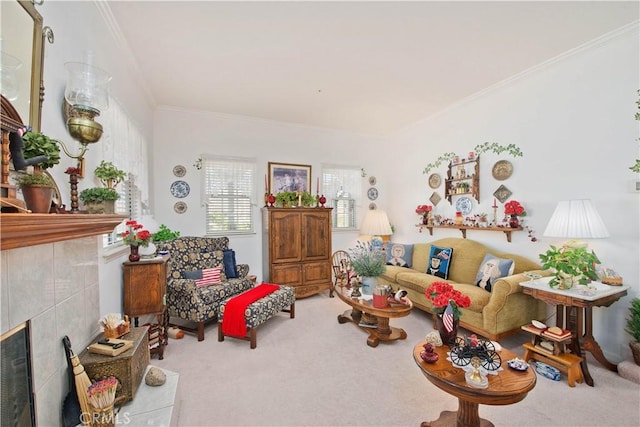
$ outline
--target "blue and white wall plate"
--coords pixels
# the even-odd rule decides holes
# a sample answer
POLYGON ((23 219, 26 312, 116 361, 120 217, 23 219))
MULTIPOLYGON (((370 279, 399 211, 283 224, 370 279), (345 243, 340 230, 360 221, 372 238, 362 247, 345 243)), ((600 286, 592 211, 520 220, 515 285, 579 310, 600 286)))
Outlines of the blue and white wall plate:
POLYGON ((177 198, 183 198, 188 196, 190 192, 190 188, 187 182, 179 180, 172 182, 170 189, 172 195, 177 198))
POLYGON ((463 215, 467 215, 471 213, 473 207, 473 203, 471 199, 468 197, 464 196, 457 199, 455 204, 456 210, 457 211, 461 212, 463 215))

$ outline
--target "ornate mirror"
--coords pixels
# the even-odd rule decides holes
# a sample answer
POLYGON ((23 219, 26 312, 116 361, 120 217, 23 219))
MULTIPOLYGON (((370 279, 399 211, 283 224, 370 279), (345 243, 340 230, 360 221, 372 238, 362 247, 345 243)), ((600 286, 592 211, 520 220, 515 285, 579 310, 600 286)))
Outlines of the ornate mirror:
POLYGON ((30 125, 36 131, 40 131, 41 119, 42 80, 43 44, 43 24, 42 17, 36 10, 31 1, 17 0, 19 1, 2 1, 0 48, 1 53, 2 93, 13 105, 23 122, 30 125))

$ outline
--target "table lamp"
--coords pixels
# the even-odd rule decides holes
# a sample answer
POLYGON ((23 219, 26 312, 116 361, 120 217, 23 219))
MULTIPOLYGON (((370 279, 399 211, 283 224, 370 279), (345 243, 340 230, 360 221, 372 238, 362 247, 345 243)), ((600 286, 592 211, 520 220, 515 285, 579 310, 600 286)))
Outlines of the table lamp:
POLYGON ((377 209, 372 210, 368 210, 363 220, 360 231, 363 234, 372 236, 371 242, 374 247, 382 248, 383 240, 381 236, 385 235, 389 235, 393 234, 388 217, 385 211, 377 209))
MULTIPOLYGON (((578 200, 560 201, 557 206, 543 234, 546 237, 561 237, 573 239, 582 239, 605 238, 610 236, 601 218, 589 199, 578 200)), ((565 242, 564 246, 579 247, 586 247, 586 243, 575 240, 565 242)))

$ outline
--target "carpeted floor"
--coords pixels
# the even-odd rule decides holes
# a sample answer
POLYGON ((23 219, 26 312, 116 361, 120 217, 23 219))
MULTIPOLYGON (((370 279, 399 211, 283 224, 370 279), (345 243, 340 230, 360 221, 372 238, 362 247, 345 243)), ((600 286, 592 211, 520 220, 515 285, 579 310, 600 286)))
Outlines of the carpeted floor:
MULTIPOLYGON (((178 426, 418 426, 421 422, 436 419, 442 410, 457 410, 457 399, 435 387, 425 378, 413 360, 412 349, 432 328, 431 318, 417 309, 405 318, 391 320, 392 326, 401 327, 409 334, 406 340, 384 343, 375 348, 366 346, 367 334, 352 324, 339 324, 336 317, 349 307, 337 298, 329 298, 326 293, 296 301, 296 319, 290 319, 288 314, 280 313, 258 329, 257 349, 250 350, 248 341, 227 338, 222 342, 217 342, 217 324, 208 325, 204 341, 198 343, 195 336, 188 334, 181 340, 170 340, 163 360, 152 359, 152 364, 179 373, 180 377, 171 425, 178 426)), ((569 389, 565 376, 560 383, 538 376, 536 386, 522 402, 506 406, 480 406, 480 415, 498 426, 640 426, 640 386, 602 367, 591 357, 588 364, 596 387, 579 384, 569 389)), ((522 356, 520 345, 530 339, 525 333, 501 342, 506 347, 522 356)))

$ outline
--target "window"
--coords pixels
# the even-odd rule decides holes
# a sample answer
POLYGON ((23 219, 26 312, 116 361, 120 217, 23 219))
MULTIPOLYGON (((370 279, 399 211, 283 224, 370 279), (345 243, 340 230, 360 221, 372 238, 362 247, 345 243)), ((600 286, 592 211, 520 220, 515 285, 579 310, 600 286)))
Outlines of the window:
POLYGON ((254 190, 256 165, 254 159, 226 157, 221 157, 202 155, 203 191, 202 199, 206 207, 206 235, 212 235, 245 234, 254 232, 253 210, 256 205, 254 198, 254 190))
MULTIPOLYGON (((108 109, 102 113, 104 119, 100 121, 103 125, 104 131, 99 145, 102 150, 102 159, 111 162, 116 166, 128 173, 126 181, 119 184, 116 188, 120 196, 115 205, 115 213, 126 215, 130 218, 140 218, 144 206, 148 204, 148 197, 149 193, 147 171, 147 140, 138 127, 117 100, 110 98, 108 109)), ((103 236, 103 247, 118 244, 121 240, 119 234, 126 230, 123 222, 111 234, 103 236)), ((93 170, 88 173, 93 174, 93 170)))
POLYGON ((327 205, 333 207, 332 216, 333 229, 357 229, 356 218, 356 206, 361 198, 361 175, 360 168, 356 167, 329 165, 323 165, 322 170, 322 185, 323 193, 328 201, 327 205))

